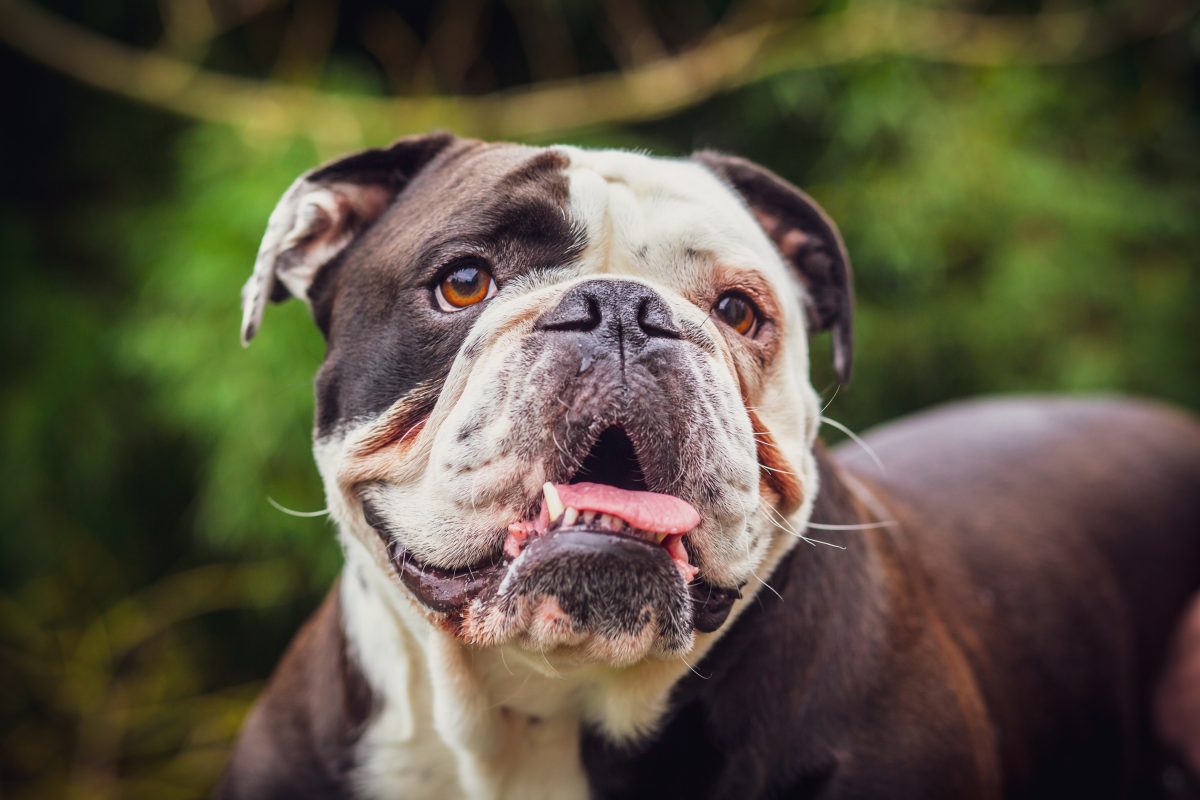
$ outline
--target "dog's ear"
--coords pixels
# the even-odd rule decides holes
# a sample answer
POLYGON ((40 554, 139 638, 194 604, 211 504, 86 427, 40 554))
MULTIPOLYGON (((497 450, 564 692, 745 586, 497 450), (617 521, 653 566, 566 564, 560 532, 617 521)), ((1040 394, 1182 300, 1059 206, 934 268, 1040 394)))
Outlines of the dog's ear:
POLYGON ((830 330, 832 334, 832 352, 835 371, 842 386, 849 382, 852 366, 853 331, 852 322, 853 293, 851 267, 842 239, 834 223, 816 203, 802 191, 768 170, 742 158, 711 151, 700 151, 693 158, 722 178, 741 196, 782 255, 794 268, 805 289, 805 306, 810 331, 830 330))
POLYGON ((259 329, 267 300, 278 302, 293 296, 309 303, 308 291, 318 273, 386 210, 412 179, 456 138, 451 135, 441 133, 402 139, 387 148, 365 150, 323 165, 299 177, 285 193, 272 213, 254 264, 254 271, 242 290, 242 344, 247 345, 259 329))

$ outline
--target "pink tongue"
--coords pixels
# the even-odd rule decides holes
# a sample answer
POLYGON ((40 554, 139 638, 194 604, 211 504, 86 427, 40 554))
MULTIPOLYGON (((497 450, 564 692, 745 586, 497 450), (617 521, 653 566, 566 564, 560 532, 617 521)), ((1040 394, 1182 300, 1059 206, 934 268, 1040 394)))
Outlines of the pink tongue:
MULTIPOLYGON (((573 507, 580 511, 590 511, 612 515, 639 529, 651 532, 667 534, 681 534, 690 531, 700 523, 700 516, 694 507, 682 499, 669 495, 645 491, 626 490, 603 484, 587 483, 557 484, 556 489, 565 507, 573 507)), ((544 506, 541 515, 546 516, 544 506)))

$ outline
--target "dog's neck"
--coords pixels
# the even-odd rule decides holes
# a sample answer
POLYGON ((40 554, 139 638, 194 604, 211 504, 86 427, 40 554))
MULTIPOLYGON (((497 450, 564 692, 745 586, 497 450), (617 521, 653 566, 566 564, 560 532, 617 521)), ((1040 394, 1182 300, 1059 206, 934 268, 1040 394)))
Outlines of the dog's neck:
MULTIPOLYGON (((353 536, 343 536, 346 564, 340 589, 346 638, 375 697, 376 709, 358 744, 356 780, 372 794, 410 791, 417 773, 446 796, 530 796, 536 786, 555 797, 588 796, 587 783, 579 756, 581 730, 585 725, 614 743, 635 743, 653 733, 663 721, 673 688, 700 662, 764 588, 760 581, 746 586, 721 631, 699 635, 686 660, 647 660, 622 669, 598 665, 573 666, 559 662, 551 655, 529 652, 515 646, 485 649, 468 648, 428 619, 353 536)), ((797 542, 780 534, 757 573, 771 575, 797 542)), ((803 532, 813 505, 806 502, 790 522, 795 529, 803 532)), ((839 484, 835 472, 822 462, 821 482, 839 484)), ((844 494, 844 487, 826 485, 825 490, 844 494)), ((798 592, 788 602, 806 602, 798 592)), ((818 448, 817 461, 828 461, 818 448)))

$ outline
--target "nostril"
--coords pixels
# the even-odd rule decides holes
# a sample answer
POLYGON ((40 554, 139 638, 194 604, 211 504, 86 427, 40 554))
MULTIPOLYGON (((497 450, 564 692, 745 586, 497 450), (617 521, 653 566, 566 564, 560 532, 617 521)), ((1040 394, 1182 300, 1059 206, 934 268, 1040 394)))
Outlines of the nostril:
POLYGON ((543 318, 537 325, 541 330, 554 331, 577 331, 586 332, 596 329, 603 320, 599 302, 596 297, 590 294, 577 294, 566 303, 562 303, 549 315, 543 318))
POLYGON ((628 346, 640 347, 655 339, 682 339, 683 335, 676 325, 666 301, 649 287, 633 281, 598 279, 575 285, 564 294, 557 305, 543 314, 535 324, 537 330, 583 333, 602 336, 605 340, 624 348, 628 346))
POLYGON ((681 338, 681 333, 675 326, 668 309, 662 301, 655 297, 644 297, 639 304, 637 310, 637 322, 642 331, 651 337, 670 338, 676 339, 681 338))

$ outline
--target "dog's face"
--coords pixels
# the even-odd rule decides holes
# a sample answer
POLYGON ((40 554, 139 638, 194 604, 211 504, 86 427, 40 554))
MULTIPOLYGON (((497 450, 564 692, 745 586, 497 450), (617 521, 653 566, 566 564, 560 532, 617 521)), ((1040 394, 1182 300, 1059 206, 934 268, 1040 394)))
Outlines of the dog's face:
POLYGON ((290 188, 273 215, 244 297, 244 341, 255 334, 267 300, 296 296, 308 302, 329 346, 316 382, 316 451, 332 511, 348 541, 368 547, 380 569, 403 585, 432 621, 473 646, 512 644, 577 660, 618 664, 687 652, 696 630, 715 631, 764 560, 794 536, 783 520, 806 504, 815 490, 811 448, 820 412, 808 379, 807 330, 833 328, 836 366, 843 378, 849 369, 850 272, 835 228, 804 194, 748 162, 712 153, 674 161, 630 153, 481 143, 437 134, 350 156, 305 175, 290 188))

